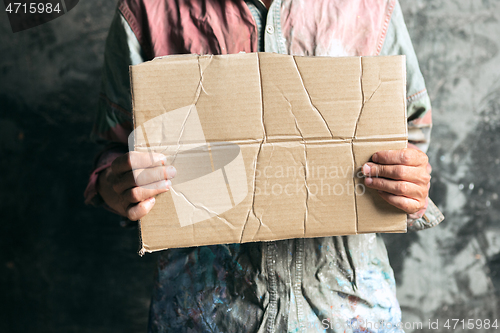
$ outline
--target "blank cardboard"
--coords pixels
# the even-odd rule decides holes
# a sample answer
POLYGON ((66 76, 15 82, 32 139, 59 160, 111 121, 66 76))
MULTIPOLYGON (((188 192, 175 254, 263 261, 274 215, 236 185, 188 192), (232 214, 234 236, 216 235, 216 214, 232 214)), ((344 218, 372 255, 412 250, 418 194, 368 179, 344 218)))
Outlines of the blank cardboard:
POLYGON ((170 248, 229 243, 264 241, 304 237, 318 237, 375 232, 406 232, 406 214, 382 200, 376 191, 366 188, 358 174, 362 165, 377 151, 405 148, 407 144, 405 56, 373 57, 304 57, 262 53, 213 56, 181 55, 162 57, 130 68, 135 129, 130 140, 131 150, 164 153, 178 172, 170 191, 157 196, 155 207, 140 221, 142 253, 170 248))

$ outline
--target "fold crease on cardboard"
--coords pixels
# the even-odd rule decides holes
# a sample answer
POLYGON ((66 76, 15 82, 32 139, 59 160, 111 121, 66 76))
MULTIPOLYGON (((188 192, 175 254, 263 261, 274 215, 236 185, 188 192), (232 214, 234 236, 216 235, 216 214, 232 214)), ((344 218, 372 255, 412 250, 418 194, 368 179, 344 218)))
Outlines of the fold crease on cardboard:
POLYGON ((407 146, 405 56, 375 57, 304 57, 262 53, 243 54, 212 56, 182 55, 162 57, 130 68, 135 129, 129 140, 130 150, 166 154, 168 163, 176 167, 177 175, 172 181, 171 191, 158 195, 154 208, 140 221, 142 253, 169 248, 215 244, 274 240, 303 237, 318 237, 375 232, 406 232, 406 214, 385 202, 376 192, 365 187, 358 173, 360 168, 376 151, 403 148, 407 146))

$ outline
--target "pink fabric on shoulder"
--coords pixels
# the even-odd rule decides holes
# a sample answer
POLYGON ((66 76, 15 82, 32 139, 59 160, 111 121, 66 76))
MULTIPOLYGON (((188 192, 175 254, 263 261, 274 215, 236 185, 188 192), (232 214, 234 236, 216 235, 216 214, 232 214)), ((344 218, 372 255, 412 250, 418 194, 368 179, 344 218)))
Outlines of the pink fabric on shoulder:
POLYGON ((142 47, 148 58, 173 54, 229 54, 243 52, 256 52, 258 39, 256 26, 250 10, 243 0, 235 1, 221 1, 211 0, 201 1, 179 0, 121 0, 118 6, 119 10, 127 21, 142 47))
POLYGON ((300 0, 283 0, 281 11, 281 24, 287 47, 290 54, 297 55, 334 56, 372 56, 380 53, 392 12, 396 2, 395 0, 322 0, 315 1, 300 0))

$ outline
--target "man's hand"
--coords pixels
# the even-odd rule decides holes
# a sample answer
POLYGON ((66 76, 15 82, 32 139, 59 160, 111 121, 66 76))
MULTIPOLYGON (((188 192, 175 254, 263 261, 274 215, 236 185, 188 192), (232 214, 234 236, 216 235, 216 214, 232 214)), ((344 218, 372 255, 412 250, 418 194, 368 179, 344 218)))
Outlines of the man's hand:
POLYGON ((382 151, 375 153, 372 157, 373 163, 369 162, 363 165, 362 171, 365 176, 365 186, 378 190, 382 198, 394 206, 403 210, 409 214, 411 218, 421 217, 425 211, 430 183, 430 168, 427 155, 417 149, 408 148, 400 150, 394 150, 382 151))
POLYGON ((177 170, 172 166, 165 166, 166 158, 163 154, 150 153, 129 152, 115 159, 111 166, 100 173, 97 182, 97 190, 108 206, 120 214, 133 221, 140 219, 148 213, 155 204, 155 195, 168 191, 171 185, 170 179, 175 176, 177 170))

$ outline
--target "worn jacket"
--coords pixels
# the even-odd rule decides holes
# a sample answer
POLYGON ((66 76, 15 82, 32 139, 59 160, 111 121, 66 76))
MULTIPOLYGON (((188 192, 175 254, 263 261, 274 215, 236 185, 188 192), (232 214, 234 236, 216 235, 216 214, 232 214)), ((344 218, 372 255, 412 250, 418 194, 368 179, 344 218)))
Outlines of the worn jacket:
MULTIPOLYGON (((400 332, 401 313, 395 294, 395 282, 382 239, 376 234, 208 246, 163 251, 159 259, 150 314, 149 332, 400 332)), ((275 0, 268 11, 259 1, 227 0, 190 1, 186 0, 120 0, 106 44, 102 91, 92 137, 105 148, 98 157, 85 194, 87 203, 103 204, 95 189, 96 175, 127 149, 127 138, 132 130, 131 105, 128 66, 160 56, 179 53, 220 54, 262 51, 298 55, 331 56, 365 56, 405 54, 407 61, 407 107, 409 141, 424 151, 428 149, 431 126, 431 108, 424 81, 405 25, 400 7, 396 0, 275 0)), ((408 219, 408 230, 419 230, 437 225, 444 218, 431 200, 424 217, 416 220, 408 219)))

